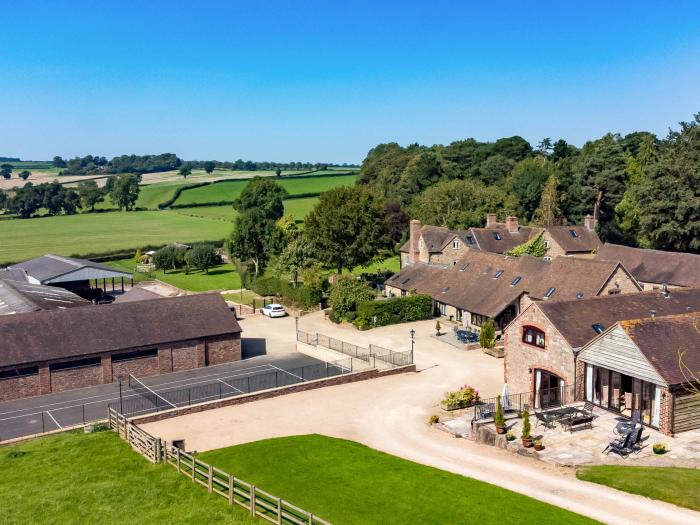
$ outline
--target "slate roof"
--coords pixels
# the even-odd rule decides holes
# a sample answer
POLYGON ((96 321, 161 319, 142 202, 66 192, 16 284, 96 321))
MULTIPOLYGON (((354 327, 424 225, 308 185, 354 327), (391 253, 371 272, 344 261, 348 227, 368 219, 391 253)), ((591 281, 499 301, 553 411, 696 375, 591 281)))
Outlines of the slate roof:
POLYGON ((0 317, 0 367, 12 366, 50 360, 83 356, 212 336, 238 333, 242 331, 234 314, 230 311, 220 293, 210 293, 106 305, 96 305, 60 310, 47 310, 0 317))
MULTIPOLYGON (((454 236, 458 236, 461 239, 466 242, 466 236, 468 232, 465 230, 450 230, 449 228, 429 225, 421 226, 421 236, 429 253, 440 253, 445 246, 454 236)), ((400 247, 400 251, 405 253, 409 252, 410 240, 400 247)))
POLYGON ((663 316, 696 312, 700 312, 700 289, 675 289, 666 294, 659 290, 630 294, 608 295, 577 300, 555 301, 539 301, 528 308, 539 308, 555 327, 573 349, 578 349, 598 335, 592 325, 599 324, 606 330, 619 321, 649 317, 654 310, 657 316, 663 316))
POLYGON ((48 254, 43 256, 25 261, 11 266, 10 269, 21 269, 25 271, 27 275, 43 284, 50 282, 63 277, 65 282, 64 277, 72 273, 87 269, 93 270, 100 275, 92 278, 131 277, 130 273, 84 259, 79 259, 48 254))
POLYGON ((689 287, 700 287, 700 255, 684 253, 634 248, 620 245, 606 243, 600 249, 596 256, 596 260, 615 261, 620 261, 638 281, 689 287))
POLYGON ((6 271, 0 271, 0 315, 7 315, 30 312, 41 310, 59 309, 90 305, 90 302, 67 290, 58 287, 32 284, 24 280, 17 280, 8 277, 19 277, 18 272, 6 271))
POLYGON ((408 291, 414 290, 431 295, 436 300, 467 311, 491 317, 495 317, 527 291, 534 299, 542 299, 550 287, 556 288, 550 300, 574 299, 578 293, 583 292, 585 296, 593 296, 605 285, 617 267, 618 263, 602 263, 589 260, 559 257, 550 262, 526 255, 518 258, 480 251, 470 251, 453 266, 445 266, 419 263, 407 266, 386 281, 387 285, 408 291), (516 277, 521 278, 514 284, 516 277))
POLYGON ((600 248, 601 242, 596 232, 588 229, 583 225, 573 225, 569 226, 553 226, 547 227, 547 231, 555 242, 560 245, 565 252, 570 253, 588 253, 600 248))
POLYGON ((149 300, 156 299, 164 297, 157 293, 137 285, 133 287, 129 290, 124 293, 117 296, 114 303, 119 303, 149 300))
POLYGON ((690 376, 681 369, 679 358, 681 352, 683 365, 693 372, 700 370, 700 313, 695 312, 688 314, 624 321, 620 322, 621 327, 662 377, 670 385, 674 385, 688 382, 690 376))

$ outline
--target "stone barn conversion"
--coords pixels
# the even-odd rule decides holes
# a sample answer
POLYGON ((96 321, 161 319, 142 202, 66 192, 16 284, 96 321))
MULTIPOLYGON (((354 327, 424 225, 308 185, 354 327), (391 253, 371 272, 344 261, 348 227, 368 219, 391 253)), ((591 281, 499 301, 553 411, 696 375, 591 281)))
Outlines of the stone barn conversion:
POLYGON ((582 349, 578 357, 580 374, 585 378, 584 396, 587 401, 591 401, 602 407, 628 415, 635 410, 641 411, 642 420, 647 424, 671 435, 680 432, 700 428, 700 312, 686 314, 621 321, 611 327, 582 349))
MULTIPOLYGON (((649 374, 640 377, 641 369, 650 366, 637 353, 631 361, 603 362, 590 357, 588 362, 583 357, 583 349, 601 334, 606 333, 619 322, 650 317, 662 318, 700 312, 700 289, 682 289, 666 292, 661 290, 554 302, 534 301, 504 330, 504 379, 512 393, 530 393, 532 406, 539 408, 570 402, 588 396, 597 405, 627 417, 631 415, 632 406, 642 411, 642 423, 670 433, 672 427, 661 425, 662 418, 659 412, 649 411, 657 393, 650 394, 650 384, 673 390, 675 379, 668 377, 661 381, 662 370, 657 371, 652 382, 649 374), (612 376, 596 372, 596 379, 592 380, 594 371, 584 363, 614 371, 612 376), (598 394, 590 396, 592 385, 598 385, 598 394), (627 403, 631 395, 637 401, 627 403), (604 385, 607 389, 603 395, 600 390, 604 385)), ((670 348, 659 332, 650 343, 668 357, 670 348)), ((684 347, 692 342, 685 334, 672 337, 675 342, 680 337, 684 347)), ((594 351, 586 350, 587 355, 593 355, 594 351)), ((666 371, 668 366, 659 364, 666 371)))
POLYGON ((121 303, 39 311, 0 316, 0 340, 2 344, 0 355, 0 401, 51 393, 112 382, 130 373, 138 377, 149 376, 241 360, 241 327, 219 293, 183 296, 121 303))

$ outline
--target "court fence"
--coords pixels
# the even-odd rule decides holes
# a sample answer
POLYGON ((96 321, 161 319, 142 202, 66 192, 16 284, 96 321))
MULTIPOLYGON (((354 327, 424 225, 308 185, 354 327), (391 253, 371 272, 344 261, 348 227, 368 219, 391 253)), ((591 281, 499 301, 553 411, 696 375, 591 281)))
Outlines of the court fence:
POLYGON ((262 371, 251 374, 222 377, 207 383, 185 387, 154 391, 131 375, 127 384, 129 388, 117 401, 110 403, 109 407, 128 417, 132 417, 154 413, 175 408, 184 407, 208 401, 219 400, 266 390, 353 373, 352 359, 344 359, 333 362, 326 362, 297 367, 262 371), (139 395, 128 395, 133 392, 139 395))
POLYGON ((229 505, 238 505, 248 510, 251 516, 259 517, 275 524, 294 525, 332 525, 328 522, 307 511, 265 491, 241 479, 199 459, 194 454, 190 454, 148 433, 112 408, 108 408, 109 427, 132 446, 141 455, 152 463, 163 463, 172 467, 193 482, 206 487, 208 493, 220 496, 226 499, 229 505))
POLYGON ((373 344, 369 344, 367 348, 350 343, 319 333, 311 333, 300 330, 297 330, 297 341, 309 345, 329 349, 363 361, 367 363, 374 368, 396 368, 413 364, 413 350, 401 351, 395 351, 373 344))

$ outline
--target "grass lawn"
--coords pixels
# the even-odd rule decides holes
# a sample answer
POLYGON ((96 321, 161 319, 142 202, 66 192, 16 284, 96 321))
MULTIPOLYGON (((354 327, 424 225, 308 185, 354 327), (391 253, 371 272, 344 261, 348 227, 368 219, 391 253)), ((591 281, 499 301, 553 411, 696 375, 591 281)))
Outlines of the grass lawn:
POLYGON ((352 269, 352 273, 356 275, 364 273, 375 273, 381 270, 390 270, 395 273, 399 271, 400 261, 399 256, 393 256, 383 260, 371 263, 367 266, 358 266, 352 269))
POLYGON ((244 290, 240 293, 228 294, 223 295, 224 299, 230 301, 241 304, 252 305, 254 299, 259 307, 263 298, 255 293, 249 290, 244 290))
POLYGON ((166 272, 159 270, 146 274, 135 272, 135 262, 131 258, 106 262, 105 264, 134 273, 134 282, 157 279, 187 291, 201 291, 220 290, 239 289, 241 285, 240 276, 232 264, 223 264, 210 268, 208 273, 196 270, 191 271, 187 274, 182 270, 170 270, 166 272))
MULTIPOLYGON (((166 201, 173 196, 175 192, 178 188, 187 185, 181 182, 164 182, 140 186, 140 191, 136 206, 138 208, 157 210, 159 204, 166 201)), ((107 210, 117 210, 116 206, 111 201, 108 195, 104 201, 96 205, 96 209, 107 210)))
MULTIPOLYGON (((171 211, 176 213, 188 216, 211 219, 216 219, 229 222, 233 222, 237 213, 231 205, 221 205, 219 206, 202 206, 187 208, 177 208, 171 211)), ((300 221, 304 219, 318 201, 318 197, 309 197, 311 198, 289 199, 284 201, 285 214, 289 214, 293 216, 295 220, 300 221)))
POLYGON ((172 211, 139 211, 135 212, 111 212, 2 221, 0 232, 0 263, 16 262, 48 253, 63 255, 102 253, 120 249, 132 249, 149 245, 160 245, 175 241, 185 243, 198 241, 223 239, 231 233, 231 224, 217 219, 186 216, 172 211))
MULTIPOLYGON (((179 205, 226 201, 231 201, 238 197, 248 181, 244 180, 235 180, 199 187, 183 192, 174 204, 179 205)), ((295 179, 274 179, 292 195, 311 193, 319 193, 340 186, 355 184, 356 173, 341 176, 311 176, 295 179)))
POLYGON ((203 453, 198 456, 205 461, 314 513, 336 525, 349 524, 383 524, 405 523, 428 524, 469 523, 495 524, 520 522, 570 524, 596 523, 587 518, 489 484, 415 463, 374 450, 354 442, 317 435, 309 435, 266 440, 203 453))
POLYGON ((140 456, 112 432, 105 431, 92 434, 70 433, 44 437, 20 444, 0 448, 0 469, 3 473, 3 481, 0 485, 0 500, 2 504, 2 523, 7 525, 88 523, 115 524, 196 524, 207 523, 260 524, 263 520, 254 520, 247 515, 247 511, 237 506, 229 507, 224 498, 209 495, 203 487, 196 485, 172 468, 163 464, 153 465, 140 456))
POLYGON ((577 472, 577 478, 612 487, 624 491, 671 503, 677 505, 700 511, 700 470, 687 468, 661 467, 596 466, 580 468, 577 472))

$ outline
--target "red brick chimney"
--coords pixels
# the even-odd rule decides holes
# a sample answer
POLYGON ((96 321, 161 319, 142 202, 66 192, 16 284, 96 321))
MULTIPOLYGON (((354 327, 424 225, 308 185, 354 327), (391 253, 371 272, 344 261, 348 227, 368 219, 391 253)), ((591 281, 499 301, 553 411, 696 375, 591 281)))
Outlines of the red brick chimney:
POLYGON ((509 233, 517 233, 518 231, 518 220, 517 216, 508 216, 506 220, 506 229, 507 229, 509 233))
POLYGON ((493 213, 488 213, 486 216, 486 228, 495 227, 497 223, 497 214, 493 213))
POLYGON ((589 214, 585 216, 584 221, 584 225, 588 230, 593 231, 594 231, 597 225, 597 219, 592 216, 589 214))
POLYGON ((421 232, 422 225, 420 220, 415 219, 410 221, 409 242, 409 262, 414 263, 418 263, 420 259, 420 250, 419 243, 421 232))

